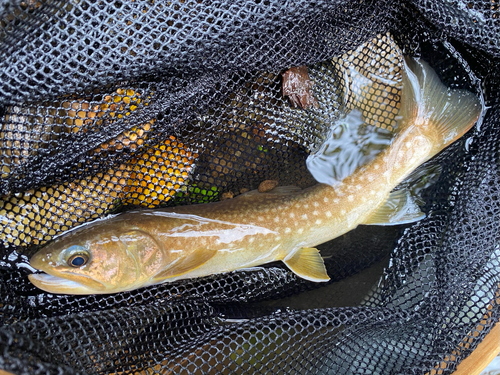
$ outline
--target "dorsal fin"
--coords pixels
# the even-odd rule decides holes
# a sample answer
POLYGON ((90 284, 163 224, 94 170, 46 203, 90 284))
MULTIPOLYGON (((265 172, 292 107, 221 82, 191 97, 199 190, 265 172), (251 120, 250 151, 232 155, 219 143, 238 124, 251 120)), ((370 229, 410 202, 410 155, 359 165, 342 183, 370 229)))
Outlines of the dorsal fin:
POLYGON ((241 199, 258 196, 275 195, 293 195, 303 190, 301 188, 296 186, 291 185, 289 186, 279 186, 269 191, 261 193, 257 189, 255 190, 250 191, 240 195, 236 198, 243 198, 241 199))
POLYGON ((302 190, 300 187, 292 185, 288 185, 290 186, 278 186, 271 190, 260 194, 266 194, 283 195, 294 194, 301 191, 302 190))

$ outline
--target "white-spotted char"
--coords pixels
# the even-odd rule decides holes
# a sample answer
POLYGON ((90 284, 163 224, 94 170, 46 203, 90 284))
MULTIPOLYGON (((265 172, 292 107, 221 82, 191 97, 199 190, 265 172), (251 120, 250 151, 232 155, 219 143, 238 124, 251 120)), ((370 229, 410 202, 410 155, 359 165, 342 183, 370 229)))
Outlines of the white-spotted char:
POLYGON ((113 293, 180 279, 206 276, 259 265, 278 260, 282 261, 297 275, 308 280, 321 282, 329 280, 322 258, 315 246, 344 234, 360 224, 394 224, 416 221, 423 215, 407 190, 391 191, 419 166, 465 134, 475 123, 481 112, 479 100, 468 91, 447 89, 427 64, 420 60, 407 59, 404 71, 398 129, 390 145, 365 164, 356 168, 352 174, 331 185, 321 183, 305 190, 291 187, 280 187, 268 192, 253 191, 234 198, 214 203, 156 210, 147 210, 124 213, 107 220, 88 225, 57 240, 39 251, 30 260, 31 266, 47 273, 30 275, 31 282, 40 288, 52 293, 80 294, 113 293))

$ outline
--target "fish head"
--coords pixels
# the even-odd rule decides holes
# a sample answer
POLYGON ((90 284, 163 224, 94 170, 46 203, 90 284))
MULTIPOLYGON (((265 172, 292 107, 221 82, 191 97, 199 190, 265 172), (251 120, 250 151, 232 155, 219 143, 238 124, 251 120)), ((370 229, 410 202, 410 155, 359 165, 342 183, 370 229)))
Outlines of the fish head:
POLYGON ((114 228, 110 225, 99 225, 69 234, 58 239, 46 246, 33 255, 29 262, 31 266, 46 273, 29 274, 30 281, 37 287, 50 293, 61 294, 103 294, 112 293, 139 288, 148 276, 148 271, 154 273, 161 263, 162 253, 156 242, 148 233, 135 229, 114 228))

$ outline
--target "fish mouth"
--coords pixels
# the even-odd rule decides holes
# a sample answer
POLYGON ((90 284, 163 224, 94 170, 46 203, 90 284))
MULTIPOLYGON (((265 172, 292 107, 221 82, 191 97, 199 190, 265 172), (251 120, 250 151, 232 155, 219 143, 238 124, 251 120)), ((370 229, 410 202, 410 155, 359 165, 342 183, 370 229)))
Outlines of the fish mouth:
POLYGON ((28 275, 30 282, 38 288, 50 293, 55 294, 83 295, 98 294, 106 293, 104 285, 92 279, 85 276, 77 276, 80 278, 86 283, 92 284, 92 287, 87 286, 82 283, 53 275, 42 273, 37 274, 32 274, 28 275))

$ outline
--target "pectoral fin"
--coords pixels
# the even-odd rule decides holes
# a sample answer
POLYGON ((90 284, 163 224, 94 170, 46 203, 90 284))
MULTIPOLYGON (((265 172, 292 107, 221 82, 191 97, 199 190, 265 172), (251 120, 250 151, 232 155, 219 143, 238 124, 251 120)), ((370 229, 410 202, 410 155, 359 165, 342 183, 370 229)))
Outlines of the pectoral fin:
POLYGON ((291 271, 300 277, 315 282, 325 282, 330 280, 328 275, 322 258, 317 249, 313 248, 301 248, 288 257, 286 257, 283 261, 291 271))
POLYGON ((392 192, 386 202, 382 206, 363 222, 363 224, 372 225, 394 225, 405 224, 417 221, 422 219, 426 216, 420 209, 415 200, 408 190, 404 189, 392 192))
POLYGON ((155 275, 153 279, 156 283, 164 280, 170 278, 176 277, 187 273, 196 269, 204 264, 216 254, 218 250, 212 250, 203 248, 192 252, 187 256, 179 260, 171 265, 167 268, 155 275))

